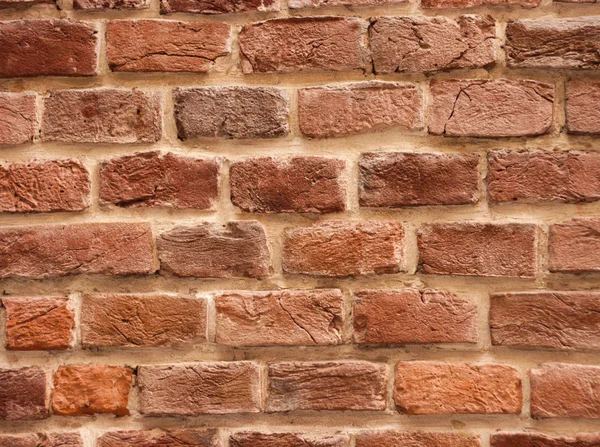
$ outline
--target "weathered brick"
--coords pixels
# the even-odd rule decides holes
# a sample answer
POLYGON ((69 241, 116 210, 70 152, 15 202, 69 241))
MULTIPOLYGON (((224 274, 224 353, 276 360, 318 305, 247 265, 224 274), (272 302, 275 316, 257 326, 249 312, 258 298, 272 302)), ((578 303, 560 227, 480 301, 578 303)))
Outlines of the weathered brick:
POLYGON ((371 431, 359 432, 356 436, 355 447, 403 447, 409 445, 413 447, 480 447, 481 443, 478 436, 465 433, 439 432, 407 431, 396 431, 389 430, 385 431, 371 431))
POLYGON ((288 7, 291 9, 313 8, 328 7, 338 7, 336 6, 351 7, 376 6, 392 5, 405 3, 409 0, 288 0, 288 7))
POLYGON ((0 22, 0 78, 15 77, 48 76, 91 76, 97 73, 97 56, 98 28, 95 24, 78 21, 50 19, 36 19, 0 22))
POLYGON ((494 202, 503 202, 516 201, 532 203, 543 201, 552 201, 570 203, 576 203, 600 200, 600 156, 595 154, 572 151, 535 151, 527 152, 505 151, 496 151, 488 153, 488 189, 489 199, 494 202))
POLYGON ((403 260, 404 232, 402 225, 396 222, 374 221, 349 222, 345 221, 328 221, 308 227, 290 229, 285 232, 283 252, 283 269, 286 273, 336 277, 392 273, 400 272, 403 260))
POLYGON ((517 414, 521 413, 522 397, 521 379, 517 370, 511 366, 496 364, 452 363, 423 361, 421 362, 401 362, 396 365, 394 399, 399 412, 412 415, 435 414, 517 414))
POLYGON ((448 292, 432 290, 419 291, 412 289, 398 291, 382 290, 363 291, 355 293, 354 315, 354 342, 366 344, 391 343, 475 343, 477 339, 477 306, 474 302, 460 298, 448 292))
POLYGON ((419 269, 422 273, 447 275, 503 277, 534 277, 536 269, 536 226, 528 224, 506 224, 456 222, 422 225, 418 235, 418 245, 420 254, 419 269))
POLYGON ((108 62, 111 71, 144 72, 209 72, 218 58, 225 56, 230 52, 229 44, 230 26, 224 23, 211 23, 183 22, 160 20, 124 20, 108 22, 106 34, 108 62))
POLYGON ((5 9, 10 8, 15 10, 18 9, 24 9, 34 5, 41 4, 51 3, 55 3, 56 0, 0 0, 0 9, 5 9))
POLYGON ((118 346, 128 347, 169 346, 204 341, 206 336, 206 302, 203 300, 165 295, 92 295, 88 294, 83 296, 81 314, 81 339, 84 347, 95 347, 118 346))
POLYGON ((126 275, 131 274, 146 274, 154 271, 153 246, 151 227, 146 223, 85 223, 66 225, 46 225, 18 227, 0 227, 0 251, 4 254, 0 259, 0 278, 14 277, 33 278, 44 278, 80 274, 126 275))
POLYGON ((455 205, 476 203, 479 199, 479 175, 478 170, 479 156, 475 154, 444 154, 426 153, 373 152, 362 154, 359 164, 359 197, 360 205, 366 207, 391 207, 433 205, 455 205))
POLYGON ((280 432, 274 433, 246 432, 239 432, 231 435, 229 439, 229 443, 230 447, 347 447, 349 444, 349 436, 344 434, 328 435, 316 435, 296 433, 284 433, 280 432))
POLYGON ((58 432, 46 432, 44 433, 37 433, 17 435, 0 435, 0 446, 3 447, 83 447, 83 440, 80 434, 75 432, 68 432, 64 433, 58 432))
POLYGON ((518 68, 545 68, 596 69, 600 68, 600 17, 578 17, 576 18, 552 18, 513 20, 508 22, 506 29, 506 42, 505 46, 508 66, 518 68))
POLYGON ((231 201, 245 212, 264 213, 323 213, 345 211, 346 185, 341 176, 346 164, 343 160, 320 157, 301 156, 288 159, 271 157, 253 158, 233 163, 230 168, 231 201))
POLYGON ((425 8, 467 8, 483 6, 521 6, 527 8, 537 7, 541 4, 541 0, 422 0, 421 5, 425 8))
POLYGON ((155 151, 140 153, 114 158, 102 163, 100 167, 100 203, 105 204, 113 204, 123 207, 169 207, 179 209, 210 209, 218 199, 218 186, 220 163, 214 159, 199 159, 155 151))
POLYGON ((433 98, 429 127, 429 132, 435 135, 481 137, 503 137, 534 136, 544 134, 549 131, 553 119, 554 85, 526 80, 516 81, 499 79, 497 80, 435 80, 431 82, 431 91, 433 98))
POLYGON ((369 38, 373 61, 373 69, 378 74, 412 72, 417 73, 453 69, 488 67, 495 64, 496 54, 496 41, 495 20, 490 16, 464 15, 455 20, 441 16, 435 17, 379 17, 372 19, 369 31, 369 38))
POLYGON ((161 0, 161 13, 166 14, 182 12, 181 13, 218 14, 233 13, 253 11, 267 12, 280 10, 280 5, 279 0, 161 0))
POLYGON ((10 350, 64 350, 69 348, 73 339, 74 317, 74 311, 70 308, 68 299, 59 297, 3 297, 2 304, 6 310, 6 347, 10 350))
POLYGON ((38 420, 48 417, 47 386, 46 374, 42 368, 35 366, 30 367, 12 368, 0 368, 0 420, 6 420, 10 421, 19 420, 38 420))
POLYGON ((494 447, 592 447, 600 444, 600 435, 596 433, 589 433, 572 435, 557 437, 552 437, 539 433, 528 433, 493 433, 490 437, 491 446, 494 447))
POLYGON ((25 164, 15 163, 4 167, 0 166, 0 211, 17 213, 34 212, 81 211, 87 209, 90 205, 90 176, 88 171, 80 161, 71 159, 64 160, 36 161, 25 164))
POLYGON ((356 18, 334 17, 292 17, 294 18, 277 19, 244 26, 239 34, 239 43, 242 60, 242 69, 244 73, 283 73, 303 71, 337 71, 366 70, 368 62, 367 51, 363 42, 362 35, 366 30, 367 25, 365 21, 356 18))
POLYGON ((341 333, 344 313, 343 304, 343 296, 339 290, 284 290, 269 292, 226 292, 216 297, 216 341, 220 344, 236 346, 286 345, 328 345, 341 343, 341 333))
POLYGON ((577 273, 600 271, 600 219, 590 218, 580 218, 568 220, 560 224, 551 225, 549 233, 549 271, 554 272, 577 273))
POLYGON ((147 415, 188 415, 242 413, 258 413, 261 407, 260 374, 258 365, 251 362, 208 362, 182 365, 152 365, 139 367, 138 378, 140 413, 147 415))
POLYGON ((589 292, 535 292, 531 293, 511 293, 492 295, 489 321, 493 345, 535 347, 545 347, 568 350, 575 349, 600 349, 600 294, 589 292))
POLYGON ((36 103, 36 96, 32 94, 20 93, 0 92, 0 109, 3 113, 0 117, 0 145, 12 145, 28 143, 32 142, 37 130, 36 103))
POLYGON ((567 128, 570 133, 591 134, 600 134, 600 82, 593 82, 586 80, 579 81, 575 80, 567 82, 566 87, 566 120, 567 128))
POLYGON ((179 226, 160 234, 157 240, 157 246, 162 272, 184 277, 198 277, 217 278, 240 277, 261 278, 269 275, 270 263, 270 255, 263 226, 257 221, 233 221, 223 225, 205 221, 195 226, 179 226))
POLYGON ((190 447, 221 447, 216 429, 185 429, 181 429, 158 431, 118 431, 108 432, 99 437, 97 443, 98 447, 175 447, 183 445, 190 447))
POLYGON ((161 139, 162 127, 161 108, 159 94, 154 92, 145 92, 135 89, 131 90, 119 89, 95 89, 91 90, 64 90, 52 91, 44 101, 44 112, 42 120, 42 139, 48 141, 57 141, 69 143, 152 143, 161 139))
POLYGON ((360 410, 384 410, 386 406, 386 397, 387 375, 385 365, 359 361, 343 361, 339 362, 291 362, 271 363, 268 367, 268 387, 266 405, 266 412, 282 412, 296 410, 360 410))
POLYGON ((284 137, 289 133, 289 102, 287 93, 283 90, 271 87, 203 87, 201 88, 178 88, 174 90, 175 116, 179 139, 186 140, 202 137, 222 137, 239 139, 284 137))
POLYGON ((600 419, 600 395, 596 392, 600 386, 600 366, 557 363, 548 363, 530 370, 531 394, 531 416, 538 419, 547 418, 565 418, 570 417, 589 418, 600 419))
POLYGON ((394 128, 402 128, 410 130, 417 130, 423 128, 423 98, 421 89, 413 84, 382 82, 373 81, 365 83, 318 87, 300 89, 298 93, 298 109, 300 129, 304 136, 314 138, 327 138, 344 136, 394 128))
POLYGON ((122 10, 143 9, 148 9, 150 2, 149 0, 73 0, 73 8, 76 10, 122 10))

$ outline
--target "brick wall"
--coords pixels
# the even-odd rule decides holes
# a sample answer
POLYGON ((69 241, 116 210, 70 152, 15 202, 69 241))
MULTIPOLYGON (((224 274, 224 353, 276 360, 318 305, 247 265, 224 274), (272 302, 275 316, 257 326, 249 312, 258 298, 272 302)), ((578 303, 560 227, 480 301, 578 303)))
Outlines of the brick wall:
POLYGON ((600 5, 597 1, 499 0, 50 0, 0 0, 0 447, 592 447, 600 445, 600 154, 600 5))

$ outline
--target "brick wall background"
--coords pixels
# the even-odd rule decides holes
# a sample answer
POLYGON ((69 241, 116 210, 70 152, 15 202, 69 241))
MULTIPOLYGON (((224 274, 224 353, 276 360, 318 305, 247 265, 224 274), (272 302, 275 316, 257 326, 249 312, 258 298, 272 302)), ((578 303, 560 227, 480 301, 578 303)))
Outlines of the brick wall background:
POLYGON ((600 203, 600 76, 600 7, 596 1, 475 0, 223 0, 0 0, 0 291, 0 447, 592 447, 600 444, 600 203))

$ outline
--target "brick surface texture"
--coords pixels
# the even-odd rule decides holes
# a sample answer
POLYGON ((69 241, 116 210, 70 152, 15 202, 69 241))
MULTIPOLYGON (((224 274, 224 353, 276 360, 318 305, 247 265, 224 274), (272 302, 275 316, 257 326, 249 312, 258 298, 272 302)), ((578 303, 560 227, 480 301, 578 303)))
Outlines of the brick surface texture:
POLYGON ((0 447, 600 447, 600 0, 0 0, 0 447))

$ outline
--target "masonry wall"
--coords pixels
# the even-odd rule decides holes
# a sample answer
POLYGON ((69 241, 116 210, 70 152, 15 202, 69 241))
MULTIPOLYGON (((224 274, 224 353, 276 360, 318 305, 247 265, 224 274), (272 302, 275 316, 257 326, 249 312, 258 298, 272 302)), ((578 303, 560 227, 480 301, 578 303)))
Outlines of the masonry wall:
POLYGON ((0 346, 0 446, 5 447, 307 447, 590 447, 600 445, 600 153, 600 5, 593 1, 553 2, 546 0, 288 0, 173 0, 0 0, 0 346))

